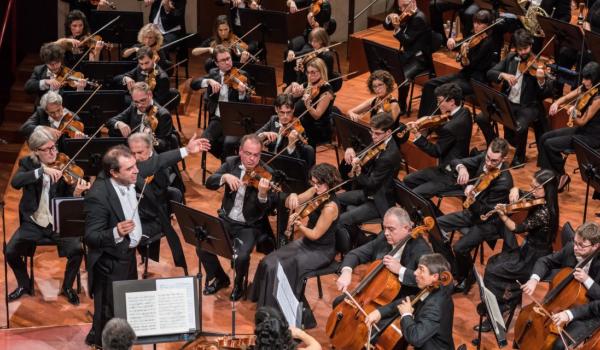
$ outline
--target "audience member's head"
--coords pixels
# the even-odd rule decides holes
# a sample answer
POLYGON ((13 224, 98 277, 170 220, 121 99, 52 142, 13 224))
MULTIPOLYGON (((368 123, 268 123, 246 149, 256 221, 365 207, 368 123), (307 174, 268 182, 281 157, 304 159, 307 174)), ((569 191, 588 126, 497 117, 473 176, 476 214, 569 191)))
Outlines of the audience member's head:
POLYGON ((136 336, 133 330, 126 320, 119 318, 112 318, 105 326, 102 332, 102 345, 104 350, 127 350, 132 349, 133 343, 136 338, 136 336))

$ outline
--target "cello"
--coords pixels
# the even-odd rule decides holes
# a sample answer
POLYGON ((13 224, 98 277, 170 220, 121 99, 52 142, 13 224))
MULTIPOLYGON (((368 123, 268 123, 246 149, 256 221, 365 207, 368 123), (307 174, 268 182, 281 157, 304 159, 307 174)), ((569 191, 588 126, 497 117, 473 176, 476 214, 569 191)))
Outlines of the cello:
MULTIPOLYGON (((388 304, 394 300, 401 288, 398 277, 387 269, 383 263, 383 258, 372 263, 368 270, 366 276, 354 290, 348 294, 352 301, 346 299, 334 308, 328 318, 326 326, 326 333, 335 348, 350 350, 361 350, 368 340, 369 331, 364 321, 367 314, 378 307, 388 304)), ((430 217, 426 217, 423 225, 415 227, 409 235, 387 254, 393 256, 407 243, 410 238, 416 238, 434 227, 434 220, 430 217)))

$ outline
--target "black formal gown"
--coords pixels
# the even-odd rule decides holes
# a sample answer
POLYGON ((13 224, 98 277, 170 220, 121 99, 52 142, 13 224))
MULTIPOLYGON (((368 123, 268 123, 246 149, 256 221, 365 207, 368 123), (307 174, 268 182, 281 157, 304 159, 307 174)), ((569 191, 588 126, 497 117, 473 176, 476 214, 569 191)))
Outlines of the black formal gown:
MULTIPOLYGON (((331 142, 332 132, 332 118, 331 113, 333 105, 333 101, 331 101, 325 111, 319 119, 315 119, 308 111, 301 119, 301 122, 305 130, 309 145, 311 145, 316 150, 317 145, 331 142)), ((313 104, 321 98, 323 94, 328 93, 334 95, 331 85, 327 84, 324 84, 320 87, 318 95, 312 98, 311 104, 313 104)), ((307 109, 301 96, 295 103, 295 115, 299 116, 303 114, 307 109)), ((302 86, 306 88, 306 83, 302 86)))

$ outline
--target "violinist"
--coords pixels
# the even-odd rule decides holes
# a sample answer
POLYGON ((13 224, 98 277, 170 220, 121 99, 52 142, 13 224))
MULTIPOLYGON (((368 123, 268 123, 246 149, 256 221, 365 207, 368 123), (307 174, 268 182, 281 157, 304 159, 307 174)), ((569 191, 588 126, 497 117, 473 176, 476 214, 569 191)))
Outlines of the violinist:
MULTIPOLYGON (((488 71, 487 75, 488 81, 502 83, 502 92, 507 95, 517 124, 516 132, 504 127, 505 137, 516 148, 515 154, 510 166, 517 166, 526 162, 525 154, 527 146, 527 135, 529 126, 533 124, 538 147, 541 148, 540 137, 549 129, 548 120, 542 114, 543 108, 542 101, 552 93, 552 83, 547 78, 540 62, 531 62, 536 56, 532 53, 533 35, 524 29, 518 29, 513 35, 513 39, 516 48, 516 52, 508 54, 506 58, 497 64, 488 71), (532 68, 527 71, 523 71, 527 68, 532 68), (535 73, 530 72, 535 69, 535 73)), ((488 144, 494 139, 495 134, 488 114, 480 113, 475 119, 483 133, 488 144)))
MULTIPOLYGON (((73 117, 76 122, 80 120, 77 116, 72 116, 72 112, 62 106, 62 97, 57 93, 53 91, 49 91, 43 95, 40 101, 40 106, 36 108, 34 114, 30 116, 20 128, 21 132, 27 139, 38 126, 47 126, 53 129, 58 140, 57 143, 59 150, 62 146, 63 134, 66 138, 65 132, 61 135, 58 133, 62 123, 68 118, 73 117)), ((74 133, 73 134, 75 138, 83 138, 87 135, 83 134, 83 130, 78 130, 74 128, 74 133)))
MULTIPOLYGON (((528 282, 521 287, 524 293, 530 296, 533 295, 540 280, 544 279, 554 269, 559 269, 567 267, 574 268, 573 276, 575 280, 579 282, 587 289, 586 296, 590 303, 600 299, 600 265, 599 260, 595 257, 584 266, 575 268, 580 262, 589 257, 593 256, 600 247, 600 227, 597 223, 591 222, 587 222, 577 228, 573 242, 567 244, 561 250, 538 259, 535 264, 528 282)), ((566 330, 573 339, 577 342, 583 341, 585 337, 590 334, 600 326, 600 318, 586 318, 572 321, 567 325, 566 330)), ((560 338, 554 344, 553 349, 565 349, 560 338)))
POLYGON ((87 50, 89 45, 93 45, 93 48, 89 52, 87 59, 89 61, 98 61, 100 57, 104 44, 101 40, 93 41, 91 39, 82 44, 80 43, 90 35, 90 29, 88 21, 84 13, 78 10, 72 10, 67 16, 65 22, 65 38, 58 39, 56 43, 62 46, 65 50, 64 63, 69 67, 73 67, 87 50))
POLYGON ((450 167, 458 173, 456 183, 462 186, 466 186, 464 190, 465 197, 474 201, 469 207, 437 218, 438 224, 444 235, 455 230, 469 230, 452 246, 454 254, 450 252, 451 241, 434 248, 452 260, 456 283, 455 292, 468 292, 474 281, 471 271, 473 263, 470 252, 477 247, 484 241, 492 241, 500 238, 498 233, 502 223, 495 216, 483 222, 479 216, 495 208, 496 204, 507 203, 509 192, 513 185, 513 180, 510 172, 506 168, 505 160, 508 153, 508 142, 498 138, 492 141, 485 152, 469 158, 457 159, 450 161, 450 167), (470 181, 471 178, 477 181, 470 181))
POLYGON ((369 77, 367 81, 367 85, 369 92, 375 96, 373 99, 367 100, 348 111, 348 116, 354 121, 358 121, 368 114, 370 118, 381 112, 386 112, 390 114, 396 125, 399 123, 400 106, 397 99, 392 94, 395 89, 395 82, 393 77, 388 71, 382 70, 375 70, 369 77))
MULTIPOLYGON (((413 224, 407 212, 402 207, 394 206, 387 210, 383 218, 383 232, 379 233, 375 239, 351 251, 345 255, 341 265, 340 275, 336 282, 337 289, 342 292, 347 291, 351 282, 353 269, 360 265, 383 259, 383 263, 388 270, 397 275, 402 286, 399 293, 394 299, 397 300, 417 293, 418 289, 414 273, 418 266, 419 259, 424 255, 431 253, 431 249, 425 239, 421 235, 415 239, 410 236, 413 224), (406 239, 405 245, 392 256, 390 252, 406 239)), ((378 322, 379 327, 382 331, 391 320, 386 316, 384 322, 378 322)), ((344 299, 343 294, 334 300, 334 307, 344 299)))
MULTIPOLYGON (((265 171, 260 164, 260 157, 262 146, 262 140, 255 134, 248 134, 241 139, 238 156, 228 157, 218 170, 206 180, 206 188, 215 191, 224 186, 224 194, 219 214, 227 232, 237 247, 238 256, 236 262, 234 286, 230 296, 230 300, 239 300, 245 292, 250 256, 256 242, 263 238, 262 234, 270 207, 275 201, 275 195, 269 193, 271 183, 265 176, 261 176, 256 186, 244 182, 245 178, 252 177, 252 173, 265 171)), ((196 250, 206 273, 206 282, 203 292, 204 296, 214 294, 219 290, 229 286, 230 280, 215 255, 204 250, 196 250)))
POLYGON ((392 138, 393 121, 389 113, 384 112, 376 115, 370 121, 370 129, 373 145, 378 145, 380 151, 367 160, 365 155, 361 156, 352 148, 345 149, 343 169, 353 168, 347 172, 342 170, 342 176, 353 178, 352 189, 339 195, 339 199, 342 209, 339 225, 341 230, 346 230, 352 239, 353 245, 360 245, 363 240, 358 225, 370 220, 382 218, 388 209, 395 204, 394 187, 394 180, 398 175, 402 160, 399 148, 392 138))
POLYGON ((107 121, 106 125, 109 131, 109 135, 113 137, 127 137, 133 132, 139 131, 152 134, 156 141, 155 145, 158 153, 178 147, 173 135, 174 131, 171 115, 166 109, 162 107, 154 100, 152 92, 146 83, 142 82, 138 82, 133 85, 132 92, 132 102, 130 106, 120 113, 107 121))
POLYGON ((53 167, 58 155, 55 134, 50 128, 41 126, 35 129, 29 137, 28 144, 31 154, 19 160, 19 169, 13 177, 11 184, 15 189, 22 189, 23 193, 19 206, 20 227, 11 238, 7 244, 5 254, 8 264, 14 272, 18 285, 16 289, 8 295, 8 302, 13 301, 32 291, 24 257, 35 245, 40 240, 51 240, 58 245, 58 252, 60 257, 68 257, 61 292, 72 305, 79 305, 79 297, 72 287, 83 257, 82 245, 78 238, 69 238, 59 237, 53 230, 53 218, 50 208, 52 199, 59 197, 80 197, 86 190, 90 188, 90 184, 80 178, 74 186, 67 185, 60 168, 53 167))
POLYGON ((455 49, 457 45, 461 45, 460 50, 461 53, 467 52, 466 58, 461 58, 460 62, 462 67, 460 71, 456 73, 437 77, 433 79, 429 79, 423 87, 419 109, 419 117, 432 114, 436 107, 434 91, 436 87, 446 83, 452 82, 458 85, 461 89, 464 96, 475 94, 474 93, 470 83, 470 79, 474 79, 478 81, 485 82, 488 69, 492 67, 498 60, 498 55, 495 49, 492 30, 486 30, 492 23, 493 19, 492 13, 486 9, 482 9, 473 14, 473 24, 474 32, 480 34, 468 41, 462 41, 458 43, 453 38, 449 38, 446 45, 449 50, 455 49), (484 29, 487 32, 481 33, 484 29))
POLYGON ((447 83, 435 88, 435 94, 439 108, 440 116, 448 115, 448 121, 433 130, 438 136, 435 143, 428 140, 427 135, 422 135, 418 128, 419 121, 407 123, 407 127, 414 136, 413 143, 421 150, 429 155, 438 159, 438 166, 422 169, 404 176, 404 183, 415 192, 428 199, 441 193, 456 190, 460 188, 452 175, 452 169, 447 167, 452 160, 468 157, 472 126, 471 114, 468 109, 464 107, 461 88, 454 83, 447 83))
MULTIPOLYGON (((501 312, 505 312, 517 305, 521 304, 521 291, 520 286, 515 280, 525 282, 532 273, 533 266, 538 259, 553 252, 552 245, 558 230, 559 214, 557 191, 557 180, 554 173, 550 170, 538 170, 531 182, 531 191, 528 196, 522 191, 515 187, 510 192, 509 199, 511 204, 498 204, 496 208, 499 219, 504 223, 505 237, 505 247, 502 252, 489 258, 485 268, 484 281, 485 285, 496 296, 501 312), (507 211, 512 205, 516 207, 521 203, 530 202, 534 204, 539 198, 545 203, 529 207, 526 219, 520 224, 515 223, 507 211), (507 242, 516 241, 513 234, 521 234, 526 236, 522 245, 517 247, 515 243, 508 244, 507 242)), ((489 321, 484 321, 481 332, 486 332, 492 330, 489 321)))
POLYGON ((175 89, 170 90, 170 82, 167 73, 155 62, 155 51, 149 47, 143 46, 138 51, 136 55, 138 64, 135 68, 123 74, 114 77, 114 81, 117 85, 122 84, 131 94, 135 83, 141 82, 145 82, 150 88, 154 97, 159 104, 164 104, 172 98, 177 93, 175 89))
POLYGON ((298 119, 294 116, 294 104, 292 96, 288 94, 279 94, 274 102, 276 114, 271 117, 268 122, 257 131, 259 138, 263 139, 267 146, 267 150, 272 153, 277 153, 285 148, 284 155, 305 160, 306 164, 309 169, 314 165, 316 156, 314 148, 311 146, 302 142, 301 138, 306 139, 302 132, 297 131, 303 129, 302 125, 298 119))
MULTIPOLYGON (((335 244, 335 237, 339 215, 339 205, 335 193, 330 190, 341 182, 339 171, 333 165, 322 163, 314 166, 310 171, 311 187, 301 194, 292 193, 286 198, 285 206, 292 211, 297 210, 297 212, 290 215, 291 234, 293 239, 294 229, 301 237, 282 247, 266 256, 258 265, 250 294, 250 300, 257 302, 257 307, 266 306, 278 307, 277 300, 273 294, 273 286, 276 282, 278 265, 281 264, 289 282, 292 290, 298 299, 302 299, 303 277, 308 273, 329 265, 336 255, 335 244), (315 208, 307 216, 309 221, 305 224, 301 213, 305 210, 303 204, 311 200, 315 208), (318 196, 323 196, 322 199, 313 199, 318 196)), ((302 316, 306 320, 315 319, 307 313, 302 316)), ((317 324, 303 323, 308 329, 317 324)), ((311 313, 309 307, 304 311, 311 313)))
POLYGON ((149 23, 152 23, 157 26, 164 38, 164 43, 166 44, 175 41, 184 35, 186 31, 185 26, 185 12, 187 0, 143 0, 146 6, 150 5, 151 7, 149 15, 149 23))
POLYGON ((334 95, 332 86, 327 82, 329 78, 327 72, 326 64, 321 58, 315 58, 307 63, 305 67, 308 81, 301 85, 294 82, 287 87, 284 92, 292 94, 295 100, 295 113, 299 116, 308 111, 301 119, 302 124, 305 129, 309 144, 315 149, 318 144, 330 143, 332 137, 331 112, 333 105, 334 95))
MULTIPOLYGON (((429 67, 428 64, 431 60, 432 51, 431 42, 431 31, 425 14, 417 8, 415 0, 396 0, 394 11, 385 18, 384 27, 389 30, 393 30, 394 36, 400 43, 399 59, 403 66, 403 72, 406 79, 412 79, 429 67)), ((398 98, 401 109, 400 115, 406 114, 407 108, 407 99, 410 85, 406 84, 399 89, 399 94, 398 98)))
MULTIPOLYGON (((400 317, 400 325, 403 337, 406 343, 413 346, 415 350, 454 350, 453 331, 453 325, 454 305, 450 289, 444 285, 434 288, 413 308, 410 298, 399 299, 378 310, 371 312, 365 321, 367 325, 371 325, 386 317, 400 317)), ((450 264, 441 254, 424 254, 419 258, 418 265, 414 272, 414 279, 418 288, 422 290, 426 288, 430 288, 439 283, 442 274, 450 273, 450 264)))
MULTIPOLYGON (((207 75, 201 78, 194 79, 191 83, 191 88, 195 90, 208 89, 205 95, 206 107, 209 112, 209 123, 202 136, 210 140, 211 146, 211 153, 219 159, 224 160, 223 148, 224 138, 221 122, 221 116, 219 106, 219 101, 238 102, 245 102, 249 101, 250 95, 247 90, 248 86, 245 83, 235 84, 233 80, 229 78, 233 70, 233 63, 230 49, 222 45, 214 47, 213 56, 218 68, 211 69, 207 75)), ((245 71, 235 69, 239 74, 249 80, 250 78, 245 71)))
POLYGON ((59 80, 69 69, 63 65, 64 55, 64 49, 59 45, 55 43, 45 43, 40 49, 40 58, 44 64, 35 67, 30 77, 25 84, 24 88, 27 93, 34 96, 36 100, 36 105, 39 104, 39 100, 43 94, 50 90, 61 93, 63 89, 75 89, 80 92, 85 88, 87 84, 85 80, 78 81, 73 84, 74 88, 69 84, 65 84, 59 80))
POLYGON ((330 45, 330 39, 328 34, 325 29, 319 27, 312 30, 308 37, 308 42, 299 48, 293 46, 298 44, 292 40, 290 40, 284 63, 284 76, 283 81, 287 86, 294 82, 303 83, 308 79, 305 73, 304 64, 315 57, 322 59, 326 64, 328 76, 332 78, 334 58, 333 54, 329 49, 325 49, 330 45), (296 59, 297 56, 302 56, 306 56, 296 59), (311 55, 312 51, 318 51, 311 55))
POLYGON ((151 48, 155 54, 155 59, 157 63, 163 70, 167 71, 173 64, 167 56, 164 50, 160 50, 164 43, 164 39, 159 29, 153 23, 148 23, 139 30, 137 38, 138 42, 131 47, 125 50, 122 55, 125 58, 132 57, 130 58, 137 61, 137 53, 139 49, 145 46, 151 48))
POLYGON ((592 148, 600 148, 600 140, 598 136, 600 132, 600 96, 597 92, 600 81, 600 65, 595 62, 590 62, 582 69, 582 86, 561 97, 550 106, 549 115, 554 117, 561 106, 565 106, 567 114, 574 127, 566 127, 549 131, 544 134, 540 141, 542 146, 538 155, 539 166, 544 169, 551 169, 560 175, 559 188, 561 192, 570 182, 570 177, 565 172, 564 166, 565 162, 562 153, 565 149, 573 148, 573 140, 575 135, 592 148))

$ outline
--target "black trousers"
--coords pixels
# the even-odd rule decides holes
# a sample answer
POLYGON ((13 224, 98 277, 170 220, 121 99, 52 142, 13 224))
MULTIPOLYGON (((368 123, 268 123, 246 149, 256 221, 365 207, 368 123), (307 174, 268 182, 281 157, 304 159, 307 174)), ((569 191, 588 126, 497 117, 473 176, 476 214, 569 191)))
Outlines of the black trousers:
POLYGON ((429 167, 406 175, 403 180, 406 186, 413 190, 416 193, 427 199, 429 199, 442 193, 460 189, 462 187, 456 184, 456 180, 442 169, 438 167, 429 167))
POLYGON ((224 144, 224 137, 223 130, 220 117, 212 114, 209 119, 207 127, 202 134, 201 137, 209 140, 211 145, 210 153, 214 155, 217 159, 222 159, 224 144))
POLYGON ((63 238, 52 232, 50 227, 44 228, 30 221, 23 221, 19 228, 7 243, 5 255, 7 262, 13 271, 16 279, 20 287, 31 288, 28 274, 26 264, 23 257, 31 253, 34 249, 36 243, 43 239, 49 239, 56 243, 58 248, 59 257, 67 257, 67 261, 63 283, 63 288, 72 288, 76 276, 82 261, 83 254, 81 241, 77 238, 63 238))
MULTIPOLYGON (((232 243, 236 245, 238 256, 236 262, 236 280, 241 281, 247 276, 250 258, 260 231, 257 227, 240 223, 236 223, 225 220, 223 220, 226 233, 231 237, 232 243), (240 241, 237 244, 233 242, 237 237, 240 241)), ((222 280, 229 279, 220 263, 216 255, 201 249, 197 249, 197 253, 200 259, 206 273, 205 280, 208 284, 214 277, 222 280)))
POLYGON ((549 131, 543 135, 540 141, 542 145, 539 150, 538 157, 538 165, 543 169, 551 169, 559 175, 565 174, 564 167, 565 161, 562 155, 562 151, 573 147, 573 137, 575 134, 576 128, 567 127, 549 131))
POLYGON ((366 198, 362 190, 351 190, 338 195, 338 200, 343 209, 343 213, 339 216, 338 227, 339 230, 346 230, 354 245, 358 240, 360 231, 357 225, 381 217, 375 205, 374 201, 366 198))
POLYGON ((433 30, 443 35, 445 44, 447 38, 443 26, 443 13, 449 11, 458 11, 463 29, 462 33, 464 38, 471 33, 473 29, 473 23, 472 18, 475 13, 479 10, 479 6, 474 3, 468 6, 460 5, 455 3, 447 2, 443 0, 434 0, 429 4, 430 20, 431 26, 433 30))

